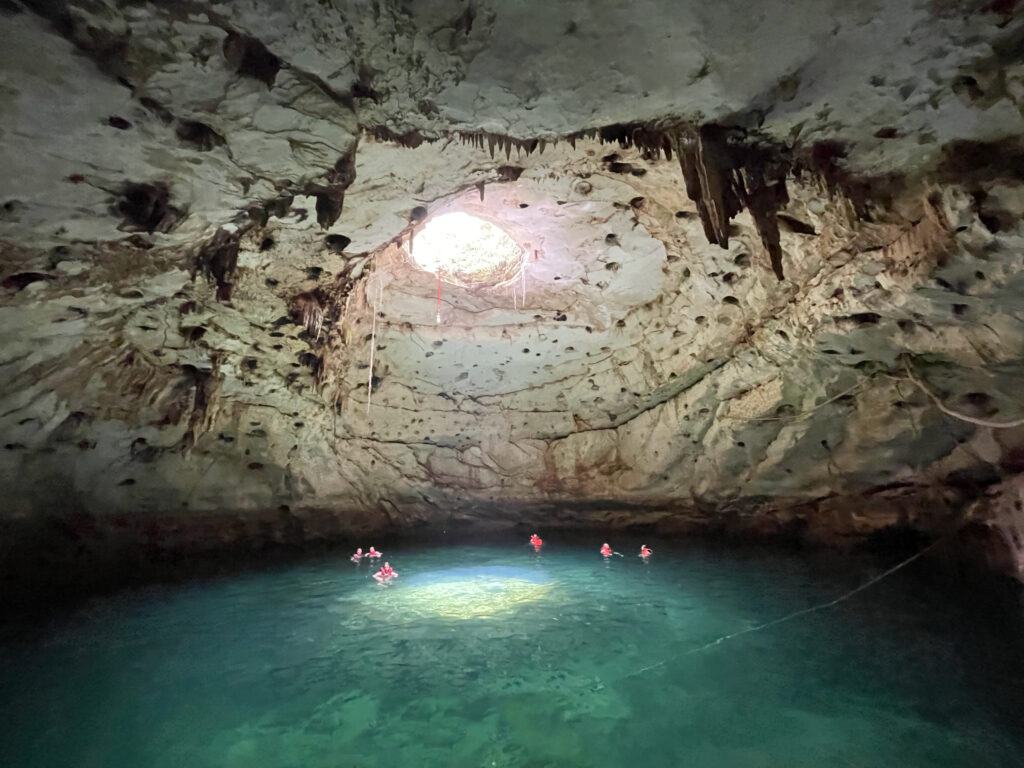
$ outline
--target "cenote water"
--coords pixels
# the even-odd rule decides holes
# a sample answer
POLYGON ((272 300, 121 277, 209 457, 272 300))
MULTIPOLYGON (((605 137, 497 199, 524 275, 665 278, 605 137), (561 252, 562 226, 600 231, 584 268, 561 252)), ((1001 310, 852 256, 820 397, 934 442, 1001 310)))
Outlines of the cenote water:
POLYGON ((743 767, 1024 766, 1024 630, 1019 596, 992 597, 929 580, 917 562, 837 605, 693 652, 712 640, 836 597, 884 571, 885 563, 818 555, 649 542, 656 554, 646 565, 619 541, 624 557, 603 561, 596 547, 549 541, 540 555, 527 546, 385 547, 385 553, 400 578, 388 587, 373 582, 369 564, 353 565, 345 555, 172 586, 153 586, 94 600, 42 628, 6 630, 0 651, 0 761, 4 766, 254 768, 492 766, 660 766, 743 767))

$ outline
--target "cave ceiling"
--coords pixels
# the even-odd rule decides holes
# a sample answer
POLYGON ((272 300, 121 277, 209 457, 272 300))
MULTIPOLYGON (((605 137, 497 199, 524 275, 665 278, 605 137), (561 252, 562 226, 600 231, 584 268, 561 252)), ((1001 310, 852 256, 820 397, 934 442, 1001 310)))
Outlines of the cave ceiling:
POLYGON ((0 470, 12 520, 61 509, 131 525, 144 518, 170 539, 184 536, 181 519, 227 519, 219 538, 267 525, 283 537, 462 523, 653 524, 668 530, 725 525, 768 531, 803 525, 829 538, 859 536, 896 524, 935 529, 960 516, 982 489, 1012 482, 1024 455, 1017 381, 1022 370, 1024 25, 1014 2, 597 2, 261 0, 234 3, 7 0, 0 4, 0 280, 0 433, 0 470), (416 236, 445 214, 469 214, 500 228, 521 250, 494 273, 433 273, 415 262, 416 236))

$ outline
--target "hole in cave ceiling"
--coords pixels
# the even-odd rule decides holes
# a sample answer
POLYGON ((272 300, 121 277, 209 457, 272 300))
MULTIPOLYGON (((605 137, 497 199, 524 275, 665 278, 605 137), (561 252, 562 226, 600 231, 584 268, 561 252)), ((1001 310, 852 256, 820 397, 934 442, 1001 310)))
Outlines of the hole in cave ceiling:
POLYGON ((416 265, 426 271, 440 276, 444 281, 464 287, 496 286, 519 278, 526 258, 524 250, 509 233, 493 222, 462 212, 440 214, 428 220, 422 228, 413 235, 411 247, 406 246, 407 252, 416 265))

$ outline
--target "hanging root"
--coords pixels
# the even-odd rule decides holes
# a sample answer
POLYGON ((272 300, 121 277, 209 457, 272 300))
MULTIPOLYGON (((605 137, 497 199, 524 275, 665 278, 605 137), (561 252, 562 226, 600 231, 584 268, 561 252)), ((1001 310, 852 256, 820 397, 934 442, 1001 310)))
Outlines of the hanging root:
POLYGON ((317 303, 309 303, 304 306, 302 312, 302 323, 310 334, 318 341, 320 337, 322 329, 324 315, 322 307, 317 303))
POLYGON ((314 340, 318 343, 323 328, 325 313, 321 299, 314 290, 296 295, 292 301, 292 318, 297 320, 314 340))

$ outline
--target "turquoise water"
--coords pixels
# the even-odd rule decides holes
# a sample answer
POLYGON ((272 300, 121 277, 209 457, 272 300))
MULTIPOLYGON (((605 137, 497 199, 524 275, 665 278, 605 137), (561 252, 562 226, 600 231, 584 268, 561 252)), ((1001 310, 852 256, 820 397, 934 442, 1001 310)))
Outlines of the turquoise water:
POLYGON ((345 555, 182 585, 145 588, 95 600, 41 629, 4 632, 0 665, 0 763, 6 766, 265 767, 600 766, 747 767, 1024 766, 1024 612, 1017 596, 989 596, 932 582, 917 563, 837 606, 693 652, 711 640, 835 597, 880 573, 887 563, 818 556, 649 542, 656 552, 646 565, 620 542, 626 556, 603 561, 594 545, 550 542, 538 556, 527 545, 384 549, 399 578, 387 587, 373 582, 368 564, 353 565, 345 555))

